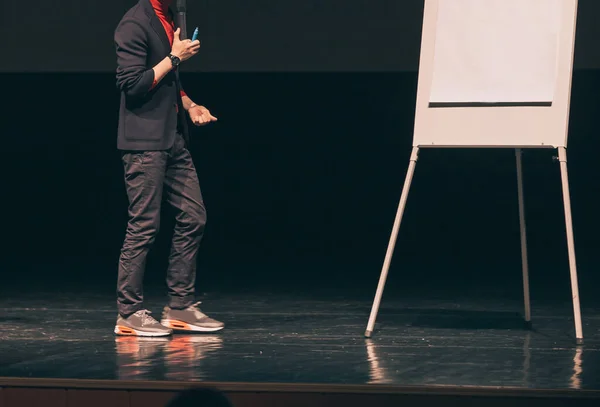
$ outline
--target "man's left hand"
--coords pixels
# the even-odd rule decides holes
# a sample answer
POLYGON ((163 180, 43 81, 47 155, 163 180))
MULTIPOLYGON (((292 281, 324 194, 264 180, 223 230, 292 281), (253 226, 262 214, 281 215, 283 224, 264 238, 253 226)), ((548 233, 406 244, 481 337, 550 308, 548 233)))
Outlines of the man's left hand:
POLYGON ((195 105, 188 110, 189 115, 192 122, 197 126, 202 126, 214 121, 217 121, 217 118, 211 115, 209 110, 203 106, 195 105))

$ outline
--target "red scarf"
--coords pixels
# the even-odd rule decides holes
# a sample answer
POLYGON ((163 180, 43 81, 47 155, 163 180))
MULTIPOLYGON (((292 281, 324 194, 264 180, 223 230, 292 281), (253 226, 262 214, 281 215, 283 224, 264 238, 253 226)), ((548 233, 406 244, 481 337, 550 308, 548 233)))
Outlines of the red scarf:
MULTIPOLYGON (((169 13, 169 7, 173 0, 150 0, 152 6, 164 29, 169 40, 171 47, 174 39, 174 22, 169 13)), ((186 96, 186 94, 182 88, 181 93, 181 97, 186 96)), ((151 88, 154 88, 157 83, 155 80, 151 88)))
POLYGON ((169 6, 172 2, 172 0, 150 0, 153 8, 156 14, 164 28, 168 38, 172 47, 174 35, 174 22, 170 15, 168 10, 169 6))

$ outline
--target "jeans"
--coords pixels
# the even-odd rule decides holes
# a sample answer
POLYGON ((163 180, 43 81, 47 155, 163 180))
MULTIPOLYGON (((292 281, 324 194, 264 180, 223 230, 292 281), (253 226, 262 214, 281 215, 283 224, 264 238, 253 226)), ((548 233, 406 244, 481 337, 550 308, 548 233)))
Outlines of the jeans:
POLYGON ((195 167, 182 136, 178 134, 171 149, 163 151, 145 151, 123 152, 122 159, 125 171, 125 182, 129 203, 128 213, 129 219, 118 265, 117 302, 118 312, 125 318, 143 308, 143 280, 148 252, 159 230, 161 207, 163 199, 176 210, 176 222, 169 259, 167 274, 167 283, 170 308, 183 309, 193 304, 195 299, 196 259, 206 222, 206 212, 195 167))

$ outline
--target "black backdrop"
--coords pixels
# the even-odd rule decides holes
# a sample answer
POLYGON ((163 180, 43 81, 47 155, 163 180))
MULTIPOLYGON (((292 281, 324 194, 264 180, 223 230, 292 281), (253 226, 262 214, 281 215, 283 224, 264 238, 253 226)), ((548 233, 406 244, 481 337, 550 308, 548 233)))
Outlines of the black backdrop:
MULTIPOLYGON (((369 298, 374 292, 409 159, 417 81, 413 64, 418 55, 419 8, 412 2, 379 2, 398 14, 400 32, 411 32, 412 37, 386 38, 388 15, 383 16, 376 47, 353 51, 352 36, 337 35, 330 59, 302 58, 298 55, 318 56, 325 48, 290 49, 277 42, 285 38, 297 44, 320 44, 310 36, 306 17, 291 21, 293 9, 310 5, 274 6, 275 2, 252 2, 252 8, 236 9, 231 2, 200 1, 191 6, 196 14, 200 4, 215 15, 212 25, 208 11, 202 18, 203 34, 220 47, 204 53, 197 68, 215 72, 183 74, 185 88, 195 100, 208 106, 221 120, 213 126, 194 131, 192 149, 210 216, 201 255, 199 285, 209 290, 273 286, 303 290, 320 286, 342 292, 353 287, 369 298), (256 22, 260 40, 247 49, 238 44, 246 22, 256 22), (274 9, 289 20, 264 27, 274 9), (390 49, 403 50, 384 60, 390 49), (296 72, 318 67, 321 72, 296 72), (217 21, 230 21, 228 26, 218 26, 217 21), (302 34, 293 27, 307 27, 302 34), (258 48, 263 58, 253 57, 258 48)), ((33 13, 39 24, 4 23, 3 28, 19 35, 9 43, 11 58, 1 58, 4 69, 17 72, 2 74, 4 105, 0 131, 3 138, 2 256, 0 262, 3 287, 17 281, 20 291, 34 284, 51 287, 73 282, 112 293, 118 253, 125 229, 126 207, 119 156, 115 148, 118 99, 113 76, 112 29, 125 6, 87 2, 90 9, 63 1, 64 14, 48 1, 33 13), (68 17, 76 10, 79 18, 68 17)), ((508 150, 449 150, 422 152, 390 275, 389 289, 410 290, 421 287, 453 296, 460 292, 485 293, 498 289, 506 296, 520 297, 520 260, 514 153, 508 150)), ((569 152, 574 220, 583 305, 592 300, 599 280, 597 272, 598 187, 597 156, 600 71, 577 69, 574 80, 569 152)), ((559 170, 550 151, 527 151, 524 157, 533 298, 548 297, 570 302, 567 258, 559 170)), ((148 281, 162 282, 171 225, 166 219, 151 260, 148 281)), ((591 24, 580 26, 577 60, 580 67, 594 68, 596 50, 587 46, 596 39, 585 35, 597 29, 591 24)), ((326 2, 312 14, 312 21, 333 21, 334 2, 326 2)), ((362 1, 346 1, 344 10, 384 10, 384 6, 367 9, 362 1)), ((595 3, 582 1, 582 19, 588 22, 595 3)), ((3 3, 14 14, 17 2, 3 3)))
MULTIPOLYGON (((424 0, 314 0, 292 1, 270 0, 188 0, 188 25, 191 34, 195 26, 199 27, 203 48, 201 55, 186 65, 185 69, 192 71, 236 72, 311 71, 343 72, 386 71, 416 71, 418 66, 420 35, 424 0)), ((49 71, 84 72, 114 72, 113 30, 124 13, 136 0, 81 1, 77 0, 63 0, 56 2, 45 0, 30 0, 25 2, 9 0, 2 2, 2 57, 0 61, 0 72, 45 72, 49 71)), ((593 0, 580 0, 580 15, 578 26, 576 67, 580 69, 600 69, 600 51, 596 44, 600 34, 597 17, 600 13, 600 2, 593 0)))

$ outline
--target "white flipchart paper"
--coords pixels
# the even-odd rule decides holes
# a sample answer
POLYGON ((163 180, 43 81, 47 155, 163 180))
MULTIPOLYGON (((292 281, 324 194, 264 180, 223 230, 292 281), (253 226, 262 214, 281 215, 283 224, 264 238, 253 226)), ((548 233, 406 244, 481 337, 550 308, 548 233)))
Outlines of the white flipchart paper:
POLYGON ((432 86, 430 96, 430 103, 503 103, 552 102, 556 83, 558 46, 562 6, 562 0, 439 0, 432 86))

